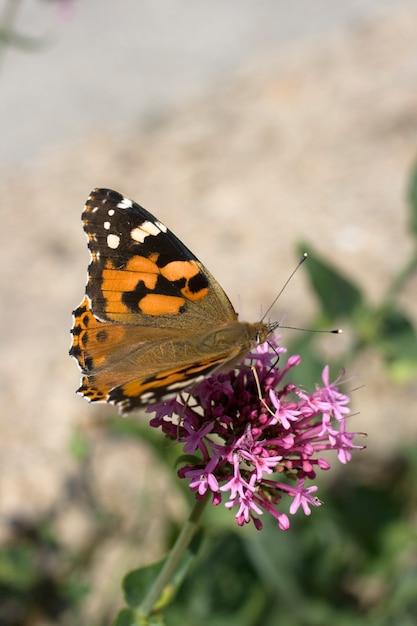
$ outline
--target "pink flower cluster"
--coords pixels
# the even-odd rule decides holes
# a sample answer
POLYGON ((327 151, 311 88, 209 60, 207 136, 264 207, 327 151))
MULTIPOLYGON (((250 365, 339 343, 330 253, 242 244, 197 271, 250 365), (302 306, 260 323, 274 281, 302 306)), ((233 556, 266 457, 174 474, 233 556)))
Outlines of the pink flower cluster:
POLYGON ((279 335, 275 336, 249 354, 241 366, 227 373, 215 374, 194 387, 186 398, 178 397, 149 408, 156 415, 151 421, 152 426, 161 428, 167 437, 184 443, 184 452, 192 458, 178 472, 180 477, 189 480, 190 489, 196 492, 196 498, 203 498, 211 491, 213 505, 219 505, 226 496, 225 507, 236 510, 236 523, 241 525, 252 521, 257 529, 263 528, 260 517, 266 511, 276 518, 281 529, 286 531, 290 525, 288 515, 280 511, 282 498, 285 494, 292 498, 288 513, 293 514, 301 507, 307 516, 311 513, 310 506, 318 506, 322 503, 314 496, 318 486, 305 487, 305 481, 315 479, 316 469, 327 470, 331 464, 319 455, 325 450, 336 450, 340 462, 347 463, 351 457, 351 449, 363 447, 352 444, 355 433, 346 432, 349 397, 338 390, 339 379, 330 383, 328 365, 322 371, 322 384, 309 394, 293 383, 284 381, 291 369, 300 364, 301 356, 289 356, 282 368, 278 366, 286 349, 278 345, 279 335))

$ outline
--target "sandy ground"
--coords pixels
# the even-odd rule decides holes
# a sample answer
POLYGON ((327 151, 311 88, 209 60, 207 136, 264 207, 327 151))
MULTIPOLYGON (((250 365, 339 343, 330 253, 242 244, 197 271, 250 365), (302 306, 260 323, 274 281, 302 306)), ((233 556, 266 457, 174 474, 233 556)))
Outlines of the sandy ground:
MULTIPOLYGON (((417 7, 396 8, 386 15, 329 30, 325 37, 313 35, 247 62, 230 77, 164 115, 150 116, 146 123, 126 122, 124 131, 111 132, 104 128, 86 135, 70 148, 60 149, 24 168, 15 168, 0 179, 2 218, 0 262, 2 355, 0 364, 1 396, 1 423, 0 492, 2 522, 14 515, 35 515, 55 501, 75 462, 68 453, 68 442, 75 427, 88 428, 100 414, 110 415, 111 409, 92 407, 74 393, 79 377, 75 363, 67 356, 72 309, 82 300, 88 256, 80 218, 82 206, 91 188, 98 186, 114 187, 137 200, 169 225, 209 267, 247 319, 254 320, 272 300, 297 260, 295 245, 305 240, 361 285, 371 302, 378 302, 413 249, 408 233, 405 194, 408 173, 417 153, 417 7)), ((360 411, 351 427, 368 433, 369 450, 383 452, 417 433, 415 380, 401 387, 392 385, 377 354, 369 353, 353 365, 353 372, 364 388, 355 395, 355 409, 360 411)), ((97 478, 106 497, 128 502, 133 489, 145 487, 148 456, 131 444, 123 448, 101 439, 95 453, 97 478)), ((275 315, 294 325, 308 325, 316 306, 301 271, 280 300, 275 315)), ((417 324, 416 277, 400 301, 417 324)), ((74 522, 70 529, 63 522, 63 532, 82 535, 86 528, 74 522)))

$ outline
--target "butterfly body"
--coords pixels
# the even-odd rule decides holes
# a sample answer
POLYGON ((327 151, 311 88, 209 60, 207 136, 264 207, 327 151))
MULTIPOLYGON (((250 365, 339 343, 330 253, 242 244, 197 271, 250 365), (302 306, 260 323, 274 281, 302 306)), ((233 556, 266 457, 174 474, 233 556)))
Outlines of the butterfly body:
POLYGON ((115 404, 125 413, 165 399, 192 385, 215 370, 230 369, 257 343, 262 343, 276 326, 262 323, 251 324, 239 321, 236 312, 222 288, 208 271, 178 238, 145 209, 115 191, 97 188, 89 196, 82 216, 91 256, 85 298, 73 313, 72 344, 70 353, 77 361, 82 373, 81 387, 77 391, 91 401, 105 401, 115 404))

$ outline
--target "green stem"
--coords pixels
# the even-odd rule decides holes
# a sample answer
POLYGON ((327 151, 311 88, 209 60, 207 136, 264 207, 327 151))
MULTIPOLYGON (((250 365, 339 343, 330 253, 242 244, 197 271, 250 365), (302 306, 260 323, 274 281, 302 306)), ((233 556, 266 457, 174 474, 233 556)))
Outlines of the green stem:
POLYGON ((190 515, 168 556, 162 569, 157 577, 140 607, 140 611, 141 615, 148 617, 152 612, 155 606, 162 594, 164 589, 171 580, 178 566, 185 551, 189 545, 198 527, 200 519, 208 500, 207 496, 202 500, 198 500, 195 505, 190 515))

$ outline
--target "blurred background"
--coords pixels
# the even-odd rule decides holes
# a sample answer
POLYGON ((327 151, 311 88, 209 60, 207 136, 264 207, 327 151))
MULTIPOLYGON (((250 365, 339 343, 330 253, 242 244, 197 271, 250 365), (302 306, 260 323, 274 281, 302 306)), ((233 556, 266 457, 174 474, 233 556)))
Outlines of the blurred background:
POLYGON ((0 330, 1 336, 0 395, 0 625, 108 624, 123 601, 119 582, 127 570, 160 558, 188 511, 188 497, 165 467, 165 445, 146 431, 147 416, 122 421, 109 406, 91 406, 74 394, 80 375, 69 356, 71 312, 83 298, 88 255, 80 217, 85 200, 94 186, 112 187, 134 199, 160 218, 197 254, 223 286, 244 320, 257 320, 277 294, 305 248, 311 252, 320 276, 304 265, 274 307, 273 318, 304 328, 343 326, 344 336, 327 336, 323 342, 283 330, 283 345, 297 342, 305 363, 318 354, 333 364, 334 379, 341 364, 347 366, 355 413, 349 429, 368 433, 366 451, 355 454, 349 468, 334 468, 323 487, 326 505, 284 535, 275 526, 262 532, 236 530, 231 513, 209 512, 215 551, 206 550, 203 572, 211 571, 206 560, 227 561, 230 569, 218 572, 217 580, 235 579, 233 599, 218 617, 209 601, 219 604, 219 591, 204 585, 180 596, 171 623, 234 624, 323 624, 417 624, 417 577, 415 459, 417 389, 415 371, 417 188, 414 172, 417 155, 417 0, 289 1, 285 0, 188 2, 181 0, 103 2, 99 0, 0 0, 0 330), (343 310, 332 310, 328 271, 356 295, 343 310), (276 579, 267 578, 261 543, 276 546, 276 579), (247 601, 249 580, 257 590, 251 611, 239 612, 247 601))

